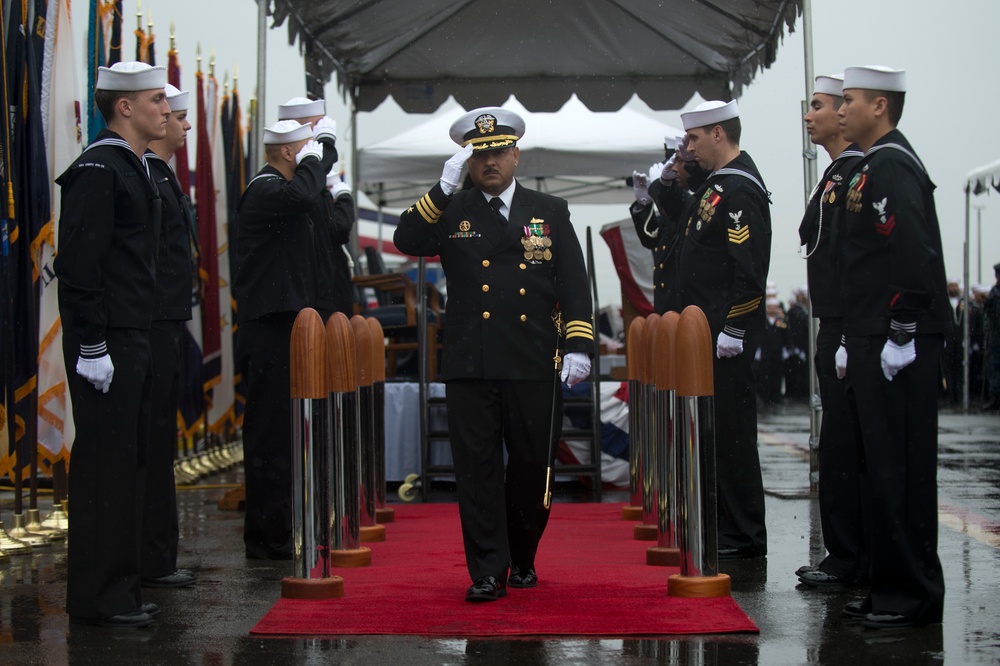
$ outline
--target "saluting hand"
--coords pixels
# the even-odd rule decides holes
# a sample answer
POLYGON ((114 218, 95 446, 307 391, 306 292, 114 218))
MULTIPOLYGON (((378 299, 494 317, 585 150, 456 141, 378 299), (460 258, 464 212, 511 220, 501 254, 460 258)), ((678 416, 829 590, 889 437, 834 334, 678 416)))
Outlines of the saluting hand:
POLYGON ((440 181, 441 187, 445 194, 450 196, 458 187, 462 169, 468 159, 474 151, 473 144, 468 144, 462 148, 446 161, 442 173, 440 181))

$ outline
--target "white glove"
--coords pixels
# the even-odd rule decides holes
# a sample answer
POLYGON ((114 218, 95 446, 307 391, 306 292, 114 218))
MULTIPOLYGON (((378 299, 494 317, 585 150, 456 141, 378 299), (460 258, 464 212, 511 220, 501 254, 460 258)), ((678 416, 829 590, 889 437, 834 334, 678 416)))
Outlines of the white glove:
POLYGON ((334 200, 343 195, 352 196, 352 190, 349 182, 338 180, 332 185, 331 194, 334 200))
POLYGON ((310 140, 305 143, 296 156, 296 164, 300 164, 305 157, 313 156, 318 160, 322 160, 323 150, 321 144, 314 140, 310 140))
POLYGON ((326 177, 326 186, 328 189, 333 188, 335 184, 341 181, 340 175, 340 171, 338 166, 339 160, 331 169, 328 173, 326 177))
POLYGON ((659 176, 660 180, 666 184, 668 184, 676 178, 676 174, 673 169, 677 156, 677 152, 675 151, 663 166, 659 176))
POLYGON ((847 365, 847 359, 848 357, 846 347, 842 344, 835 354, 835 365, 837 377, 839 379, 843 379, 846 377, 847 365))
POLYGON ((563 359, 563 365, 560 379, 570 387, 573 386, 589 377, 591 368, 591 361, 588 354, 577 352, 566 353, 563 359))
POLYGON ((321 139, 326 138, 336 141, 337 131, 337 126, 335 121, 328 116, 324 116, 317 121, 313 129, 313 139, 317 141, 321 139))
POLYGON ((682 137, 678 137, 678 143, 677 152, 680 156, 680 159, 684 162, 691 162, 695 161, 695 157, 693 153, 687 151, 688 139, 686 135, 682 137))
POLYGON ((114 371, 114 367, 110 354, 106 354, 100 357, 91 359, 79 357, 76 366, 77 373, 83 377, 89 382, 98 390, 107 393, 112 382, 114 371))
POLYGON ((445 163, 440 181, 441 188, 445 194, 449 196, 454 193, 458 187, 463 166, 474 151, 473 144, 468 144, 457 152, 445 163))
POLYGON ((719 335, 717 341, 717 357, 721 359, 724 358, 731 358, 736 356, 743 352, 743 340, 730 336, 723 331, 719 335))
POLYGON ((891 381, 897 373, 915 360, 916 356, 915 344, 913 339, 901 346, 888 339, 881 353, 881 365, 883 373, 887 380, 891 381))
POLYGON ((648 181, 651 182, 657 179, 661 176, 663 169, 665 163, 659 162, 653 164, 650 168, 648 174, 648 181))
POLYGON ((646 174, 635 171, 633 173, 633 188, 635 199, 637 202, 644 206, 652 202, 648 194, 648 182, 646 174))

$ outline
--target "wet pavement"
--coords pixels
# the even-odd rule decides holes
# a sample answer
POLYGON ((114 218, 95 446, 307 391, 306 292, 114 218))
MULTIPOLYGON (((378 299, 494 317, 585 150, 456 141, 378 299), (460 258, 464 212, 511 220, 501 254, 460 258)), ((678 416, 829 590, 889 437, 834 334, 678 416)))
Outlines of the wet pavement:
MULTIPOLYGON (((940 413, 939 550, 946 581, 944 624, 916 629, 872 630, 841 618, 843 604, 864 594, 860 589, 817 591, 799 585, 793 573, 797 566, 822 559, 818 504, 808 491, 808 413, 803 405, 791 405, 760 414, 760 451, 765 480, 770 553, 767 558, 722 563, 721 569, 732 576, 733 596, 760 628, 760 634, 714 635, 639 639, 547 638, 543 640, 435 639, 395 636, 345 636, 333 638, 254 638, 248 632, 279 597, 279 580, 290 573, 290 562, 245 561, 241 541, 242 513, 218 510, 216 503, 228 486, 241 480, 239 471, 223 473, 178 492, 181 531, 180 564, 198 571, 198 585, 182 590, 144 589, 144 600, 156 602, 162 611, 150 629, 110 629, 72 625, 64 613, 66 546, 60 543, 0 562, 0 664, 209 664, 213 666, 272 664, 733 664, 997 664, 1000 654, 1000 415, 940 413)), ((587 493, 573 483, 561 488, 560 501, 583 501, 587 493)), ((10 492, 0 494, 4 526, 13 525, 10 492)), ((623 502, 628 498, 622 492, 608 492, 604 501, 623 502)), ((431 498, 452 501, 446 488, 431 498)), ((45 514, 51 503, 44 497, 38 502, 45 514)))

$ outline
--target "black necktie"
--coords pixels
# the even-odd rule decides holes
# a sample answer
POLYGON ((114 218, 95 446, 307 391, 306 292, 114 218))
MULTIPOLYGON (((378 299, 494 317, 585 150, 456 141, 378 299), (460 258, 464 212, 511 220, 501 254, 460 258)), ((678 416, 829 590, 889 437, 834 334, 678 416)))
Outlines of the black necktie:
POLYGON ((501 229, 505 229, 506 227, 507 220, 500 211, 500 210, 503 205, 503 201, 498 197, 492 197, 489 203, 493 209, 499 225, 501 229))

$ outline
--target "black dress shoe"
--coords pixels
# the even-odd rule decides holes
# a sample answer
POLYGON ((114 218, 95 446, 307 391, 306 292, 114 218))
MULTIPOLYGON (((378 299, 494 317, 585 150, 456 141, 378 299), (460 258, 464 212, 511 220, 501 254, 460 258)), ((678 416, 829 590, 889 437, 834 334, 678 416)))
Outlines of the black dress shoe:
POLYGON ((533 568, 524 568, 513 566, 511 569, 510 575, 507 582, 508 586, 515 588, 532 588, 537 586, 538 582, 538 576, 533 568))
POLYGON ((748 546, 744 547, 734 548, 727 547, 718 549, 718 560, 724 560, 747 559, 766 556, 767 552, 766 546, 748 546))
POLYGON ((160 611, 159 607, 155 603, 149 602, 141 604, 140 611, 146 613, 151 616, 157 615, 160 611))
POLYGON ((799 575, 799 580, 805 585, 818 588, 827 587, 841 587, 850 583, 844 579, 831 573, 825 572, 817 568, 812 570, 802 571, 799 575))
POLYGON ((849 602, 843 607, 842 612, 845 616, 856 619, 864 619, 872 611, 870 599, 866 597, 863 599, 849 602))
POLYGON ((197 580, 197 575, 192 569, 188 568, 179 568, 175 570, 175 573, 180 574, 188 575, 197 580))
POLYGON ((143 587, 160 588, 178 588, 192 586, 195 582, 194 576, 177 572, 157 577, 141 577, 140 582, 143 587))
POLYGON ((803 565, 794 572, 797 577, 801 577, 803 573, 810 571, 814 571, 818 569, 818 567, 813 565, 803 565))
POLYGON ((918 622, 914 619, 904 615, 900 614, 885 612, 870 612, 862 620, 861 624, 866 627, 879 629, 888 628, 900 628, 917 626, 918 622))
POLYGON ((83 618, 75 616, 71 616, 71 622, 74 624, 84 624, 96 626, 107 627, 138 628, 149 626, 154 623, 153 617, 147 613, 142 611, 134 611, 102 618, 83 618))
POLYGON ((473 585, 467 590, 466 601, 474 602, 489 601, 495 601, 507 595, 506 585, 497 578, 493 576, 486 576, 477 579, 473 585))

